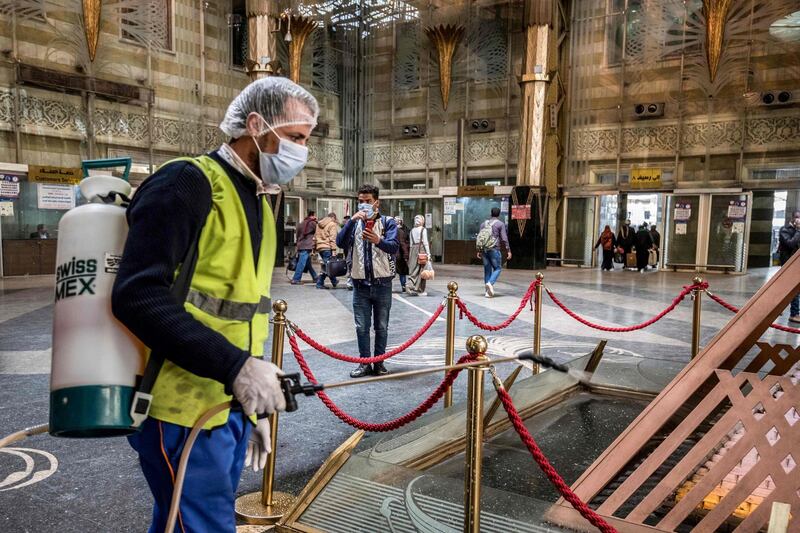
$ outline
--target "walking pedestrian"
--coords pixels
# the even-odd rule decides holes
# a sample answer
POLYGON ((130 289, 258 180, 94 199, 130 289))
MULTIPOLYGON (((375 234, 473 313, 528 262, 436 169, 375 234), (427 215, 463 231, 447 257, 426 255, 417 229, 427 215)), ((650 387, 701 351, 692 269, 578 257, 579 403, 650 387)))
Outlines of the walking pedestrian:
POLYGON ((315 243, 315 235, 317 224, 317 219, 315 211, 309 210, 306 218, 297 226, 296 235, 297 261, 294 275, 291 284, 294 285, 300 285, 302 276, 304 272, 308 272, 312 278, 313 281, 317 282, 317 275, 311 262, 311 255, 314 249, 315 243))
POLYGON ((316 284, 316 288, 321 289, 325 288, 324 282, 326 277, 329 277, 333 288, 337 288, 338 282, 336 277, 327 275, 327 264, 337 249, 336 242, 336 236, 339 230, 339 227, 336 214, 332 212, 318 222, 315 232, 315 248, 320 257, 322 265, 322 271, 317 278, 316 284))
MULTIPOLYGON (((380 204, 378 187, 367 183, 358 190, 358 210, 337 235, 337 245, 352 254, 353 308, 360 358, 371 358, 370 341, 370 328, 374 316, 375 343, 374 355, 385 354, 388 335, 388 329, 392 298, 392 283, 394 276, 394 256, 399 252, 399 243, 397 237, 397 227, 393 218, 381 216, 379 210, 380 204)), ((380 375, 387 374, 388 371, 382 362, 373 365, 361 364, 349 374, 354 378, 373 374, 380 375)))
POLYGON ((653 248, 655 251, 655 258, 656 260, 653 266, 658 267, 660 260, 660 256, 661 236, 657 229, 656 225, 650 225, 650 231, 651 237, 653 241, 653 248))
POLYGON ((505 248, 507 260, 511 259, 512 255, 507 236, 507 231, 505 223, 499 219, 500 213, 500 208, 495 207, 491 209, 491 217, 482 223, 476 238, 477 257, 482 259, 484 267, 485 297, 490 298, 494 296, 494 286, 502 270, 502 263, 501 246, 505 248))
MULTIPOLYGON (((778 249, 781 266, 785 265, 789 260, 800 248, 800 211, 794 211, 791 218, 779 232, 779 245, 778 249)), ((790 306, 790 311, 789 322, 800 323, 800 294, 796 294, 791 301, 790 306)))
POLYGON ((414 228, 410 231, 409 238, 410 247, 409 258, 409 265, 410 273, 409 278, 410 284, 409 293, 420 296, 427 296, 426 287, 426 279, 423 278, 422 273, 431 268, 432 257, 425 224, 425 218, 422 214, 414 216, 414 228))
MULTIPOLYGON (((347 267, 347 276, 345 285, 348 290, 351 291, 353 290, 353 285, 350 273, 352 263, 351 250, 345 250, 345 256, 347 267)), ((343 228, 352 217, 349 215, 344 215, 341 227, 343 228)))
POLYGON ((647 268, 649 257, 649 252, 653 245, 653 241, 648 228, 647 224, 642 224, 635 236, 636 264, 637 270, 641 273, 647 270, 647 268))
POLYGON ((402 217, 396 215, 395 220, 397 227, 397 232, 400 249, 396 258, 396 270, 401 286, 401 292, 406 293, 407 279, 410 271, 409 266, 409 255, 410 251, 409 236, 409 230, 405 225, 402 217))
POLYGON ((601 270, 606 270, 610 271, 614 269, 613 264, 613 257, 616 245, 616 239, 612 230, 611 230, 609 225, 606 225, 597 242, 593 248, 602 247, 603 259, 602 261, 601 270))
POLYGON ((631 253, 636 241, 635 230, 632 228, 630 220, 626 220, 621 226, 616 239, 617 246, 623 249, 623 254, 631 253))

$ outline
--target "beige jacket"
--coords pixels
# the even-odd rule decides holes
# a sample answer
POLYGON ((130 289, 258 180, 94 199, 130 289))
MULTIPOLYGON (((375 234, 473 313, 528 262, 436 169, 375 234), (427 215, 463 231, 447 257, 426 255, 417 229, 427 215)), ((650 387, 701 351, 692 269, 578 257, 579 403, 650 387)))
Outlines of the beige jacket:
POLYGON ((338 224, 331 217, 324 217, 318 222, 315 234, 315 251, 328 250, 334 251, 337 249, 336 242, 336 238, 339 228, 338 224))

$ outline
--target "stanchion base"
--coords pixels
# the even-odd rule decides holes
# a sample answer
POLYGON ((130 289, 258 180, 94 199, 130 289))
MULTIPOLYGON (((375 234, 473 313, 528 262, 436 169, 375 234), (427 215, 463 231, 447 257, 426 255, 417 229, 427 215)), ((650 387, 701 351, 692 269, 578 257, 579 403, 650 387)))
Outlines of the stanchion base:
POLYGON ((281 492, 273 492, 273 505, 267 507, 262 504, 262 491, 257 491, 238 497, 235 502, 235 511, 237 518, 247 524, 262 525, 269 525, 277 523, 285 512, 289 510, 294 503, 295 497, 287 493, 281 492))
POLYGON ((275 525, 240 525, 236 527, 236 533, 270 533, 274 531, 275 525))

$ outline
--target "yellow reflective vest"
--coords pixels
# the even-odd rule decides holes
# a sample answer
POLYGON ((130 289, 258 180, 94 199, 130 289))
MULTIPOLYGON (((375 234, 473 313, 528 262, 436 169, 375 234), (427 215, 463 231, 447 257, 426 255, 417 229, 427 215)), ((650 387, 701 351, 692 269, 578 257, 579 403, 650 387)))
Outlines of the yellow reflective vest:
MULTIPOLYGON (((254 356, 263 356, 265 343, 268 336, 271 278, 276 252, 276 230, 272 211, 264 195, 261 199, 263 216, 261 245, 256 269, 248 224, 244 210, 233 182, 218 162, 207 155, 194 158, 180 158, 195 164, 210 182, 212 194, 212 206, 199 236, 197 261, 184 308, 200 322, 223 335, 232 344, 254 356)), ((186 427, 192 427, 201 415, 210 408, 232 398, 225 393, 223 384, 213 379, 200 377, 165 360, 154 386, 150 417, 186 427)), ((204 429, 209 429, 226 423, 229 415, 228 409, 214 416, 204 425, 204 429)))

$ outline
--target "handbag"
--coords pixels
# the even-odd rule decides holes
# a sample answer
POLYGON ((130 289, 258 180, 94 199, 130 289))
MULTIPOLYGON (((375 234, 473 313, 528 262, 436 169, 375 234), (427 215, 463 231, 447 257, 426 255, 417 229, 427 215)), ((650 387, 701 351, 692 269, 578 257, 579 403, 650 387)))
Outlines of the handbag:
MULTIPOLYGON (((427 265, 429 261, 429 254, 425 252, 419 252, 417 255, 417 264, 421 266, 427 265)), ((425 240, 423 234, 426 230, 426 228, 423 228, 421 233, 422 243, 425 240)), ((415 244, 412 239, 411 243, 412 247, 415 244)))
POLYGON ((637 255, 635 252, 631 252, 627 254, 625 258, 626 260, 625 264, 627 268, 636 268, 637 264, 637 255))
POLYGON ((648 263, 650 266, 654 266, 658 263, 658 258, 656 250, 652 247, 649 251, 648 263))
POLYGON ((323 266, 323 270, 326 275, 332 278, 340 277, 346 275, 347 271, 347 263, 346 259, 339 257, 335 257, 328 260, 323 266))

